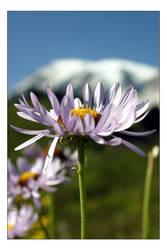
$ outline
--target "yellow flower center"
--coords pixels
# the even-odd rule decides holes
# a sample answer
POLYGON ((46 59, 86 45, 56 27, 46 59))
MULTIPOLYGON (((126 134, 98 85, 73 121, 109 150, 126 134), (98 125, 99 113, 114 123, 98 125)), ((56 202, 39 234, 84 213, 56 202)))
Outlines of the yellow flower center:
POLYGON ((8 230, 13 230, 14 229, 14 225, 12 224, 8 224, 8 230))
MULTIPOLYGON (((72 109, 71 111, 72 115, 76 115, 80 117, 82 119, 84 118, 86 114, 89 114, 93 116, 95 121, 95 125, 97 125, 98 122, 101 117, 101 115, 99 114, 100 113, 90 108, 89 109, 87 104, 85 109, 84 107, 84 103, 81 108, 79 106, 78 109, 72 109)), ((64 128, 65 128, 65 125, 64 124, 61 116, 59 116, 58 121, 60 125, 64 128)))
POLYGON ((22 173, 19 178, 19 184, 24 185, 26 185, 28 180, 28 179, 33 178, 33 179, 37 179, 39 175, 35 173, 28 171, 23 173, 22 173))
POLYGON ((72 109, 71 111, 72 115, 76 115, 80 116, 81 119, 83 119, 86 114, 89 114, 92 115, 96 120, 97 118, 100 119, 101 115, 99 114, 100 113, 90 108, 89 109, 87 104, 85 109, 84 107, 84 103, 81 108, 79 106, 78 109, 72 109))

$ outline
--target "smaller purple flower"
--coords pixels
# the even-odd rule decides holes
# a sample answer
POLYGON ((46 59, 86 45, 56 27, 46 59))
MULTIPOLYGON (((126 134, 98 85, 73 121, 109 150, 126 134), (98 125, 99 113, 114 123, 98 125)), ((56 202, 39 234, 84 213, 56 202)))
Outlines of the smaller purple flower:
POLYGON ((45 172, 42 171, 44 162, 42 158, 37 158, 34 164, 31 164, 28 162, 23 158, 18 158, 17 161, 17 169, 12 165, 10 159, 8 162, 8 196, 14 199, 19 198, 19 197, 23 199, 27 200, 32 198, 36 207, 40 209, 40 200, 39 202, 40 194, 40 189, 43 189, 47 191, 51 191, 52 192, 56 190, 56 186, 61 183, 68 180, 67 179, 66 175, 65 177, 66 171, 64 167, 61 163, 60 159, 56 158, 52 161, 52 166, 49 171, 45 172))
POLYGON ((24 237, 29 231, 31 227, 35 222, 38 219, 38 215, 33 212, 33 208, 30 206, 23 205, 20 209, 21 210, 16 210, 18 209, 14 208, 8 212, 8 238, 11 239, 12 239, 16 237, 24 237))

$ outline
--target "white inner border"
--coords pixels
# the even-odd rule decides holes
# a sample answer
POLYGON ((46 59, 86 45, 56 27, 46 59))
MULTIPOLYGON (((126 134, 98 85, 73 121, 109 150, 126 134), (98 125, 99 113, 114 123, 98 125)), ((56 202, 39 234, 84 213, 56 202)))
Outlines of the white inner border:
POLYGON ((143 0, 137 1, 110 1, 105 0, 101 1, 67 1, 61 0, 60 2, 52 0, 44 1, 37 1, 31 0, 27 1, 15 0, 7 0, 5 1, 1 1, 0 6, 0 87, 1 85, 0 94, 0 150, 1 161, 0 172, 0 237, 3 249, 10 247, 10 249, 29 249, 32 245, 33 249, 39 246, 41 250, 52 247, 55 249, 67 247, 69 249, 75 249, 88 247, 89 249, 93 248, 100 249, 107 247, 109 249, 141 249, 163 249, 166 242, 167 235, 166 231, 167 219, 167 198, 166 194, 167 190, 167 166, 165 156, 166 150, 166 135, 165 131, 166 125, 166 120, 163 121, 166 117, 167 100, 165 88, 167 84, 167 79, 163 76, 166 72, 165 47, 167 46, 166 31, 166 15, 165 1, 147 1, 143 0), (106 10, 108 11, 113 10, 124 11, 128 10, 137 11, 143 10, 144 11, 156 11, 160 10, 161 37, 160 41, 161 49, 161 66, 160 71, 161 75, 160 94, 161 120, 161 134, 160 139, 161 143, 160 152, 161 174, 161 182, 160 186, 161 194, 161 205, 160 216, 161 214, 160 240, 87 240, 83 241, 77 240, 26 240, 6 240, 7 218, 7 125, 7 48, 7 11, 11 11, 30 11, 69 10, 93 10, 91 11, 100 10, 98 11, 106 10), (165 70, 163 72, 163 63, 164 61, 165 70))

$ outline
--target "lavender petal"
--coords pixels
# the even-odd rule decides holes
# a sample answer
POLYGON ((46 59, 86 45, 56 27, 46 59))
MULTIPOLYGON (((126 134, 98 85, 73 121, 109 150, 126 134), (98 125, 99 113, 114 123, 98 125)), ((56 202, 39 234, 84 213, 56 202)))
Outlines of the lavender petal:
POLYGON ((47 112, 46 111, 45 107, 42 106, 39 101, 36 95, 32 92, 30 92, 30 96, 32 103, 34 107, 37 111, 38 112, 40 112, 38 113, 43 115, 41 116, 45 116, 47 112))
POLYGON ((118 132, 124 130, 128 128, 134 123, 135 119, 135 106, 131 107, 131 110, 129 110, 129 112, 127 113, 125 118, 119 125, 115 130, 115 132, 118 132))
POLYGON ((25 104, 19 97, 18 100, 21 105, 25 106, 25 104))
POLYGON ((112 139, 108 141, 107 140, 107 145, 116 146, 120 145, 122 143, 122 139, 117 137, 116 137, 112 139))
POLYGON ((105 127, 103 128, 105 129, 102 129, 95 133, 98 135, 101 136, 108 136, 112 134, 115 130, 116 126, 117 128, 117 123, 115 119, 114 118, 110 120, 112 121, 110 122, 109 126, 105 127))
POLYGON ((130 98, 129 99, 128 103, 126 105, 122 110, 122 116, 120 118, 120 123, 118 127, 115 131, 121 131, 126 129, 131 126, 134 122, 136 117, 136 111, 135 113, 137 98, 137 94, 136 90, 134 90, 130 98))
POLYGON ((31 130, 19 128, 12 125, 9 126, 11 127, 18 132, 29 135, 34 135, 41 134, 45 135, 49 133, 50 132, 52 131, 50 129, 42 130, 31 130))
POLYGON ((80 134, 78 135, 83 134, 84 134, 83 122, 82 121, 80 117, 76 115, 74 115, 74 118, 72 118, 73 121, 70 126, 71 130, 70 128, 71 133, 76 134, 80 134))
POLYGON ((74 97, 72 84, 68 84, 67 88, 66 89, 66 96, 68 96, 70 100, 72 105, 72 110, 74 107, 74 97))
POLYGON ((40 122, 34 119, 34 118, 29 115, 28 115, 23 112, 17 112, 17 115, 22 118, 28 120, 35 122, 40 122))
POLYGON ((85 116, 83 120, 83 126, 84 134, 86 134, 92 132, 95 127, 95 123, 94 118, 92 115, 88 114, 86 115, 85 116))
POLYGON ((143 132, 139 132, 127 131, 121 131, 120 133, 127 135, 134 136, 147 136, 152 134, 156 132, 156 129, 154 129, 152 130, 143 132))
POLYGON ((59 118, 60 114, 60 105, 58 100, 56 96, 52 91, 49 86, 48 84, 47 86, 47 94, 51 104, 54 111, 59 118))
POLYGON ((124 145, 139 155, 143 157, 146 157, 146 154, 139 148, 133 144, 130 143, 125 140, 122 139, 122 144, 124 145))
POLYGON ((126 91, 121 100, 119 106, 123 107, 126 106, 127 103, 131 97, 133 93, 134 89, 133 85, 129 85, 127 89, 126 90, 126 91))
POLYGON ((85 108, 86 106, 87 104, 89 109, 91 107, 92 99, 92 91, 90 86, 87 82, 87 84, 85 84, 83 92, 83 97, 85 108))
POLYGON ((94 110, 98 111, 99 113, 101 110, 103 105, 104 95, 104 91, 103 86, 101 82, 99 82, 96 87, 94 93, 94 110))
POLYGON ((51 125, 53 125, 55 121, 54 121, 45 107, 41 104, 40 103, 36 95, 32 92, 31 91, 30 95, 32 103, 37 112, 40 114, 43 120, 43 122, 44 120, 46 124, 50 126, 51 125))
POLYGON ((106 128, 111 122, 111 121, 113 106, 112 104, 108 104, 105 108, 97 125, 94 132, 96 133, 104 131, 104 127, 106 128))
POLYGON ((22 94, 22 98, 24 102, 27 107, 30 107, 23 93, 22 94))
POLYGON ((120 100, 121 96, 121 88, 120 83, 117 83, 113 85, 110 90, 108 94, 105 102, 105 106, 106 106, 110 103, 111 103, 116 107, 118 104, 120 100))
POLYGON ((70 100, 69 95, 68 97, 67 95, 63 97, 61 104, 61 117, 65 126, 69 129, 69 123, 71 119, 71 111, 73 108, 73 104, 71 102, 71 98, 70 100))
POLYGON ((15 104, 16 108, 20 110, 22 112, 30 116, 38 122, 44 125, 48 125, 48 124, 41 116, 37 111, 36 113, 34 109, 30 107, 31 108, 24 106, 23 106, 19 104, 15 104))
POLYGON ((92 140, 99 144, 105 145, 106 143, 106 141, 101 137, 94 134, 91 134, 89 135, 92 140))

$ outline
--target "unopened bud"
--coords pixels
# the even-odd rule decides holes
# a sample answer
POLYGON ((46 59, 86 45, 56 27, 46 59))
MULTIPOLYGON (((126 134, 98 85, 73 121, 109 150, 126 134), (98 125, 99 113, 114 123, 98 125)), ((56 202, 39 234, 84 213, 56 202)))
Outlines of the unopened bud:
POLYGON ((152 151, 152 155, 155 159, 158 155, 159 153, 159 147, 157 145, 153 147, 152 151))

